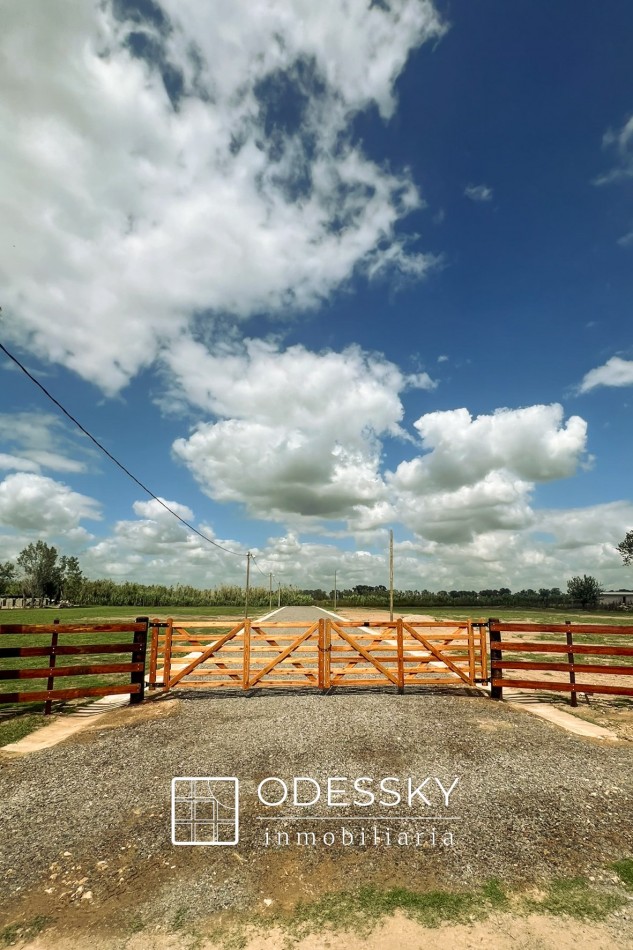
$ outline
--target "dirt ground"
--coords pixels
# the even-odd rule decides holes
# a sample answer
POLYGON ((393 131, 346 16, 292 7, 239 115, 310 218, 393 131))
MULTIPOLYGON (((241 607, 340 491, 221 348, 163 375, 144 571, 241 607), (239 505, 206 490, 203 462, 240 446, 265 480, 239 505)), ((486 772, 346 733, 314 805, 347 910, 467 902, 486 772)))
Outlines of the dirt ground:
MULTIPOLYGON (((233 945, 243 950, 288 950, 290 945, 295 950, 394 950, 420 950, 428 948, 435 950, 549 950, 629 950, 633 943, 607 925, 582 923, 533 914, 522 918, 509 915, 495 915, 483 923, 427 928, 398 913, 383 921, 370 933, 359 936, 350 932, 336 933, 316 933, 289 944, 288 935, 277 927, 262 934, 254 928, 233 945)), ((209 939, 178 934, 163 935, 156 933, 149 935, 144 933, 128 938, 124 942, 98 938, 90 940, 90 950, 219 950, 224 944, 209 939)), ((67 938, 51 941, 47 938, 26 944, 14 944, 20 950, 83 950, 83 945, 67 938)))

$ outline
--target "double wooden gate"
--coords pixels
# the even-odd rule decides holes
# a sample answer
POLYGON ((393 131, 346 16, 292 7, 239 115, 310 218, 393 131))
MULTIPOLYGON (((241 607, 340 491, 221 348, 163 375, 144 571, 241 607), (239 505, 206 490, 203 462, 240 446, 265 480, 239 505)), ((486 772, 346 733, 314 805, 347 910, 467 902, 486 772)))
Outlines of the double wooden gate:
POLYGON ((246 690, 258 688, 311 687, 323 690, 344 686, 393 686, 400 692, 411 685, 472 686, 487 680, 486 626, 483 621, 410 623, 400 619, 392 622, 351 622, 324 618, 313 622, 277 622, 243 620, 231 627, 216 621, 176 624, 172 620, 151 622, 150 688, 238 688, 246 690))

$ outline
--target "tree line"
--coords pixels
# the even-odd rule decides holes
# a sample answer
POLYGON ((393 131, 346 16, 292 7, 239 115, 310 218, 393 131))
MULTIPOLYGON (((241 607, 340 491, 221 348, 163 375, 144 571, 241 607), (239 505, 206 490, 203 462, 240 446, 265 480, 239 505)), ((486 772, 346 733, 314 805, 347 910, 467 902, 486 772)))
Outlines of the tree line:
MULTIPOLYGON (((129 581, 119 582, 109 579, 90 580, 84 576, 77 557, 61 555, 56 548, 40 540, 28 545, 13 562, 0 563, 0 597, 21 597, 32 603, 65 603, 82 606, 195 607, 242 606, 245 600, 245 589, 237 585, 221 585, 211 589, 201 589, 188 585, 143 584, 129 581)), ((585 575, 571 578, 564 593, 559 587, 520 590, 513 593, 508 587, 474 590, 395 590, 393 600, 396 607, 546 607, 554 608, 577 607, 588 609, 597 607, 603 588, 595 578, 585 575)), ((338 590, 302 589, 292 586, 279 587, 271 592, 269 588, 254 587, 249 590, 249 603, 254 607, 321 604, 331 606, 334 601, 341 607, 389 607, 389 590, 383 585, 357 585, 353 588, 338 590)), ((625 563, 633 563, 633 530, 619 548, 625 563)))

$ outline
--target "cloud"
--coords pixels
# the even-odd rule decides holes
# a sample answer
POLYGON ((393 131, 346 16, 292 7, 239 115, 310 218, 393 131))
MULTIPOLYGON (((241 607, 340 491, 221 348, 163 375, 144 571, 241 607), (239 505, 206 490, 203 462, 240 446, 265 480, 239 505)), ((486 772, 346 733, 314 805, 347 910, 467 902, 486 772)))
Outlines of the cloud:
POLYGON ((369 354, 354 345, 341 353, 329 351, 314 353, 299 345, 280 351, 274 344, 257 341, 228 345, 211 354, 200 344, 184 338, 164 358, 179 387, 172 398, 185 397, 188 402, 219 417, 218 421, 200 423, 189 438, 176 440, 173 453, 188 466, 204 491, 217 501, 241 501, 254 516, 278 520, 351 518, 383 501, 384 485, 380 472, 382 436, 407 437, 400 424, 404 413, 399 393, 410 387, 429 388, 434 385, 426 373, 405 377, 397 367, 378 354, 369 354))
POLYGON ((478 203, 491 201, 493 197, 493 190, 489 186, 482 184, 478 185, 468 185, 464 190, 464 195, 471 200, 478 203))
POLYGON ((43 469, 59 472, 74 473, 86 471, 86 463, 77 458, 77 454, 92 457, 92 453, 85 443, 69 435, 69 428, 55 415, 50 413, 22 411, 13 413, 0 413, 0 439, 8 447, 14 448, 18 454, 0 455, 0 468, 16 468, 27 471, 39 472, 43 469))
POLYGON ((49 0, 26 20, 17 3, 6 7, 0 39, 1 124, 4 130, 3 164, 12 186, 2 215, 4 308, 8 333, 36 354, 69 367, 110 394, 120 389, 198 318, 211 323, 218 314, 240 320, 261 312, 273 316, 316 306, 357 273, 374 276, 393 271, 422 278, 437 262, 401 231, 400 221, 422 203, 409 172, 390 170, 369 160, 351 137, 354 116, 373 105, 388 119, 395 109, 395 83, 412 50, 444 32, 431 0, 393 0, 389 3, 240 0, 211 5, 197 0, 168 0, 132 9, 108 2, 49 0))
POLYGON ((91 498, 73 491, 65 485, 50 478, 31 473, 22 473, 10 474, 0 484, 0 525, 19 531, 36 532, 38 537, 65 534, 80 529, 80 522, 84 519, 98 520, 101 516, 99 503, 91 498))
POLYGON ((579 387, 579 393, 588 392, 599 386, 618 387, 633 385, 633 361, 623 359, 616 356, 611 358, 603 365, 589 371, 584 377, 579 387))
POLYGON ((534 484, 572 476, 580 463, 586 447, 586 422, 574 415, 563 425, 563 407, 554 404, 549 406, 534 406, 515 410, 501 409, 490 415, 473 418, 467 409, 428 413, 415 422, 425 454, 401 463, 386 479, 398 519, 421 536, 446 543, 471 540, 487 531, 525 529, 533 523, 533 513, 529 504, 534 484))
POLYGON ((618 245, 624 247, 628 247, 633 245, 633 229, 627 233, 619 238, 617 241, 618 245))
POLYGON ((601 175, 595 180, 595 184, 600 185, 609 184, 627 179, 633 176, 633 115, 631 115, 619 129, 608 129, 603 138, 603 148, 614 155, 615 164, 609 171, 601 175))

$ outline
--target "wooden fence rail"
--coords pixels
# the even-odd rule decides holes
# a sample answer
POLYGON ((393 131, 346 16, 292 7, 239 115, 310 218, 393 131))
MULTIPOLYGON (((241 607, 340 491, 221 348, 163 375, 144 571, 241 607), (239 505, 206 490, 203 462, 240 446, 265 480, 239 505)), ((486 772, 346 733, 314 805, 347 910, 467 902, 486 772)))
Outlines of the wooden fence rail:
POLYGON ((491 698, 502 699, 504 687, 570 692, 571 706, 577 706, 577 693, 633 696, 633 626, 554 624, 504 623, 495 618, 489 620, 491 683, 491 698), (534 671, 567 673, 566 679, 526 678, 506 676, 505 671, 529 673, 534 671), (528 634, 545 635, 552 639, 535 641, 522 639, 528 634), (611 677, 611 681, 594 683, 583 678, 588 675, 602 679, 611 677), (612 664, 610 658, 626 658, 628 662, 612 664), (615 638, 615 643, 605 643, 604 638, 615 638), (617 642, 623 637, 628 638, 626 645, 617 642), (615 678, 621 677, 631 678, 623 683, 615 678), (584 662, 585 657, 594 658, 594 662, 584 662), (519 635, 511 639, 506 637, 508 633, 519 635), (581 638, 583 642, 574 641, 574 637, 581 638), (546 659, 553 654, 553 660, 546 659))
POLYGON ((137 618, 136 623, 106 624, 62 624, 57 621, 47 625, 0 624, 0 643, 5 636, 11 638, 13 646, 0 646, 0 662, 5 659, 42 657, 48 659, 45 666, 27 666, 0 669, 0 686, 7 681, 41 679, 46 681, 45 689, 0 692, 0 703, 45 702, 45 714, 50 714, 53 701, 129 693, 131 704, 141 703, 144 697, 146 652, 148 635, 148 618, 137 618), (64 688, 55 688, 55 679, 109 674, 129 674, 129 682, 95 686, 81 685, 64 688), (111 638, 105 642, 77 643, 59 643, 60 637, 83 635, 110 635, 120 633, 133 633, 133 641, 112 643, 111 638), (130 661, 120 662, 72 663, 69 665, 57 665, 58 657, 92 656, 109 654, 131 654, 130 661), (23 636, 37 640, 38 644, 19 645, 23 636), (48 643, 41 642, 45 636, 50 639, 48 643))

